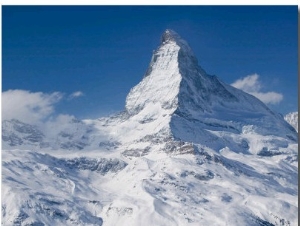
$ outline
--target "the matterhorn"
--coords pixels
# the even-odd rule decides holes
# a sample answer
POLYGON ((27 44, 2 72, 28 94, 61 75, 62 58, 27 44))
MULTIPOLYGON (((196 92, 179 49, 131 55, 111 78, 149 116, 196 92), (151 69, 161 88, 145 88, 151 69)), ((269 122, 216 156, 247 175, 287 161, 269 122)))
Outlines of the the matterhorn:
POLYGON ((188 44, 178 34, 171 30, 166 30, 162 36, 160 45, 153 55, 149 66, 141 82, 132 88, 126 99, 125 110, 119 114, 95 120, 71 120, 60 132, 52 128, 47 130, 15 120, 2 121, 2 225, 95 225, 154 226, 214 225, 218 226, 233 225, 267 226, 278 225, 292 226, 298 224, 298 135, 294 128, 287 123, 282 116, 272 111, 255 97, 222 82, 218 77, 209 75, 199 66, 196 58, 188 44))

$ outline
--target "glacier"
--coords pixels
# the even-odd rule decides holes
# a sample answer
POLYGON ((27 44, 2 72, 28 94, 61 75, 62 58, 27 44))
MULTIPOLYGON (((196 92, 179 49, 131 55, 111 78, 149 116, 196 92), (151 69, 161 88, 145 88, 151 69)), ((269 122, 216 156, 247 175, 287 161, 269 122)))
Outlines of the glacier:
POLYGON ((112 116, 97 119, 71 120, 59 132, 53 128, 40 128, 36 125, 29 125, 18 120, 2 121, 2 225, 180 225, 298 225, 298 133, 281 115, 271 110, 257 98, 222 82, 218 77, 207 74, 199 65, 197 59, 188 43, 175 32, 169 29, 162 34, 159 47, 154 51, 148 68, 140 83, 132 88, 126 98, 125 110, 112 116))

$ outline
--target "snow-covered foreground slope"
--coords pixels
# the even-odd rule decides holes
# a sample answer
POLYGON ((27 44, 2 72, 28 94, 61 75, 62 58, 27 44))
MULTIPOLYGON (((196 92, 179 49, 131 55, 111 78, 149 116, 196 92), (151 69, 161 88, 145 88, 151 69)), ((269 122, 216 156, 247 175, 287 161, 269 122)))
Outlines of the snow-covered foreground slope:
POLYGON ((142 81, 129 92, 126 101, 126 110, 114 116, 92 120, 71 120, 58 130, 48 127, 41 128, 14 120, 3 122, 2 136, 2 225, 167 225, 297 225, 298 217, 298 134, 280 115, 273 112, 256 98, 224 83, 215 76, 210 76, 201 68, 187 43, 171 30, 167 30, 162 37, 161 44, 153 56, 148 69, 142 81))
MULTIPOLYGON (((298 204, 297 197, 297 183, 298 177, 296 156, 283 154, 270 157, 236 153, 227 148, 222 150, 218 153, 206 147, 195 145, 196 154, 171 155, 158 150, 150 153, 146 156, 135 158, 127 158, 118 151, 112 153, 106 151, 63 153, 58 152, 51 155, 22 150, 3 151, 2 156, 3 165, 2 194, 2 219, 3 225, 103 225, 169 225, 297 225, 298 204)), ((286 149, 292 149, 297 148, 289 145, 286 149)))

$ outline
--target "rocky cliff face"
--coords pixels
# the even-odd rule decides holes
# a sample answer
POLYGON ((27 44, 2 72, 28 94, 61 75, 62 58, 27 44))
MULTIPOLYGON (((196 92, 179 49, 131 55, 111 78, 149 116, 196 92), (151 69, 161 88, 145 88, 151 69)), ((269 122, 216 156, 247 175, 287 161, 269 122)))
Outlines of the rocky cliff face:
POLYGON ((18 120, 12 120, 8 121, 3 121, 2 124, 2 141, 9 146, 13 147, 18 146, 23 146, 27 144, 34 144, 38 145, 43 143, 44 137, 45 137, 43 133, 35 126, 23 123, 18 120))

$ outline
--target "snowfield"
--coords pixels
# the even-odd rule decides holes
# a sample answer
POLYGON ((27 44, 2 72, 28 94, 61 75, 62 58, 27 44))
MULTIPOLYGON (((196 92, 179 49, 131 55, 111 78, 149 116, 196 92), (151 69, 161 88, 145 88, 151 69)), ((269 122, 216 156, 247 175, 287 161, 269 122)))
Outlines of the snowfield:
POLYGON ((263 226, 280 225, 289 226, 298 225, 298 133, 278 114, 273 112, 258 99, 224 83, 215 76, 208 75, 198 64, 197 60, 188 44, 174 31, 166 30, 162 36, 161 44, 154 53, 148 69, 142 81, 133 88, 127 96, 125 110, 119 114, 95 120, 70 120, 60 132, 52 128, 47 130, 15 120, 2 122, 2 225, 111 225, 138 226, 143 225, 170 226, 195 225, 252 225, 263 226))
POLYGON ((199 145, 195 146, 196 154, 168 154, 159 150, 150 152, 147 156, 130 158, 123 157, 118 151, 109 154, 99 151, 86 153, 78 152, 66 154, 60 151, 52 155, 24 150, 3 151, 2 213, 4 225, 103 225, 158 225, 197 225, 201 224, 222 225, 297 225, 298 216, 297 183, 298 177, 296 156, 283 154, 272 156, 260 156, 233 152, 229 148, 221 149, 219 153, 199 145))

